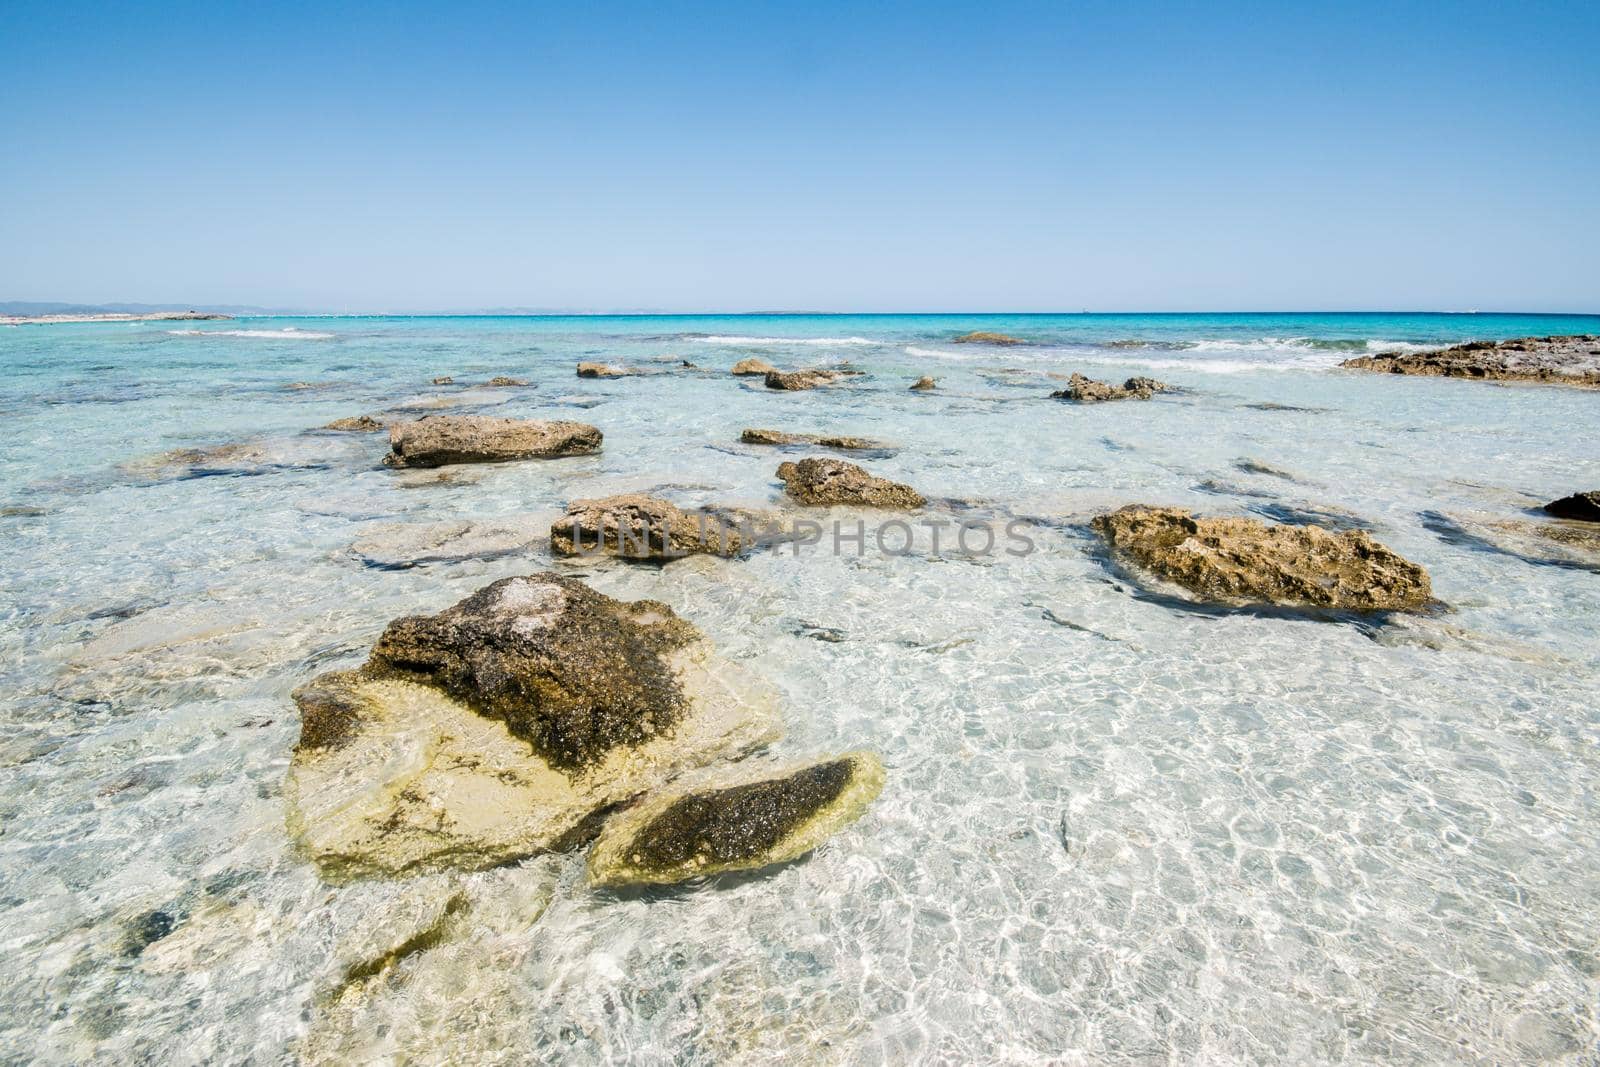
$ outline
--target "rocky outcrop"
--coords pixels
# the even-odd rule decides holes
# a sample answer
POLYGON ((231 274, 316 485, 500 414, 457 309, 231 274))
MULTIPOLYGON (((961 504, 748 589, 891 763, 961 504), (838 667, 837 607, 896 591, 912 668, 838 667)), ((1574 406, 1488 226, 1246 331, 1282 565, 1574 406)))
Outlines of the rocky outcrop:
POLYGON ((859 371, 832 369, 806 369, 801 371, 785 372, 775 370, 768 372, 765 377, 765 384, 768 389, 794 391, 814 389, 820 386, 829 385, 846 378, 861 375, 859 371))
POLYGON ((735 772, 704 774, 650 797, 610 820, 590 852, 587 873, 590 885, 610 887, 671 883, 730 871, 756 869, 796 859, 857 819, 880 793, 886 776, 880 760, 869 752, 854 752, 801 766, 741 768, 735 772))
POLYGON ((747 358, 737 362, 731 369, 730 374, 737 376, 763 376, 778 371, 775 367, 764 360, 757 358, 747 358))
POLYGON ((1600 335, 1574 335, 1522 338, 1498 342, 1478 341, 1426 353, 1383 353, 1344 360, 1342 367, 1394 374, 1449 377, 1504 381, 1525 381, 1600 388, 1600 335))
POLYGON ((579 362, 576 369, 577 376, 581 378, 613 378, 636 375, 640 372, 633 369, 619 366, 594 362, 579 362))
POLYGON ((1544 505, 1543 510, 1554 517, 1583 522, 1600 523, 1600 491, 1589 491, 1574 494, 1544 505))
POLYGON ((574 501, 550 528, 551 551, 558 556, 602 554, 637 560, 666 561, 697 553, 735 557, 751 547, 741 534, 735 517, 708 512, 686 512, 667 501, 642 494, 625 494, 605 498, 574 501))
POLYGON ((295 692, 303 723, 287 781, 290 830, 330 878, 488 867, 585 840, 605 809, 662 786, 686 771, 740 755, 779 736, 773 693, 715 656, 703 634, 661 602, 618 602, 574 580, 546 573, 500 580, 436 615, 406 617, 390 622, 361 669, 324 674, 295 692))
POLYGON ((797 445, 816 446, 848 451, 876 451, 886 447, 883 443, 866 438, 844 435, 825 435, 793 433, 769 429, 747 428, 741 432, 740 442, 747 444, 781 446, 793 446, 797 445))
POLYGON ((810 457, 796 462, 785 462, 779 466, 776 476, 785 483, 785 492, 798 502, 808 505, 853 505, 900 509, 917 509, 926 503, 925 498, 909 486, 873 476, 859 466, 837 459, 818 457, 810 457))
POLYGON ((1203 600, 1232 604, 1269 604, 1289 607, 1362 611, 1419 611, 1432 604, 1431 584, 1426 571, 1355 529, 1335 533, 1318 526, 1273 525, 1246 518, 1197 518, 1185 509, 1132 505, 1094 519, 1092 525, 1117 556, 1158 577, 1180 585, 1203 600))
POLYGON ((1083 402, 1095 402, 1128 399, 1149 400, 1153 395, 1171 389, 1166 384, 1148 377, 1133 377, 1126 380, 1122 385, 1094 380, 1077 373, 1072 373, 1067 388, 1050 393, 1051 398, 1083 402))
POLYGON ((934 390, 937 386, 936 379, 930 376, 923 376, 917 380, 914 384, 909 387, 911 391, 923 391, 934 390))
POLYGON ((486 384, 491 387, 524 387, 530 384, 527 380, 519 378, 507 376, 497 376, 490 379, 486 384))
POLYGON ((324 426, 324 430, 346 432, 375 432, 384 428, 384 422, 375 416, 369 415, 360 415, 337 419, 324 426))
POLYGON ((974 331, 952 339, 951 343, 960 344, 966 343, 1005 346, 1014 346, 1028 344, 1025 341, 999 333, 984 331, 974 331))
POLYGON ((528 553, 541 543, 547 530, 548 517, 524 515, 482 520, 451 520, 427 523, 390 523, 369 527, 350 547, 351 554, 367 566, 389 569, 404 569, 431 563, 493 558, 528 553))
POLYGON ((435 386, 442 386, 454 384, 454 378, 451 376, 439 376, 432 379, 431 384, 435 386))
POLYGON ((571 421, 521 420, 488 416, 439 416, 397 423, 390 427, 390 451, 383 461, 389 467, 433 467, 463 463, 491 463, 536 458, 551 458, 589 454, 599 451, 604 437, 595 426, 571 421))

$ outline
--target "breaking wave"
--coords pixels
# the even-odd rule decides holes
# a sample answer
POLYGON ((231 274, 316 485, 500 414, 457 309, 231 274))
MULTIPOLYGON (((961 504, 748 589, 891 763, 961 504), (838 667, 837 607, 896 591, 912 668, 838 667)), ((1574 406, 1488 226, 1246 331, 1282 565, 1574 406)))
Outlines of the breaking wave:
POLYGON ((691 335, 685 335, 685 340, 706 344, 752 346, 785 345, 836 346, 877 346, 886 343, 861 337, 827 338, 804 338, 760 337, 736 335, 691 335))
POLYGON ((180 336, 263 338, 298 340, 329 340, 337 336, 333 333, 301 330, 290 326, 279 330, 207 330, 191 329, 166 331, 169 335, 180 336))

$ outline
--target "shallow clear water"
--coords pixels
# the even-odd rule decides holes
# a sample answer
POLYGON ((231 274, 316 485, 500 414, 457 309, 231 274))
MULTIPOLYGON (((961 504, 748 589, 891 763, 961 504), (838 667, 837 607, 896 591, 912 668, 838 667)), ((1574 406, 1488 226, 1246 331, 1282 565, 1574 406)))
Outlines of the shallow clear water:
POLYGON ((1354 351, 1485 337, 1600 331, 1600 318, 1472 315, 244 319, 239 321, 0 328, 0 407, 7 426, 0 603, 0 1060, 288 1061, 327 1058, 508 1062, 976 1062, 1588 1060, 1600 1042, 1600 711, 1600 574, 1452 535, 1453 525, 1527 519, 1530 506, 1600 484, 1600 393, 1363 375, 1332 369, 1354 351), (607 594, 665 599, 786 696, 789 755, 871 746, 886 757, 890 783, 868 816, 807 859, 763 875, 619 897, 583 888, 580 856, 549 856, 474 876, 328 887, 287 842, 281 786, 299 724, 288 691, 319 671, 356 662, 390 617, 444 607, 498 577, 547 566, 543 555, 384 569, 361 565, 347 547, 378 524, 553 513, 571 498, 655 487, 682 503, 770 503, 780 454, 736 443, 744 426, 859 432, 898 446, 867 466, 981 515, 1026 519, 1038 550, 1024 557, 793 553, 581 571, 607 594), (1448 613, 1386 625, 1186 611, 1109 573, 1081 524, 1096 512, 1137 500, 1207 511, 1357 522, 1429 571, 1448 613), (467 411, 585 419, 607 434, 599 457, 459 469, 451 481, 381 469, 382 435, 305 435, 331 418, 445 401, 467 411), (346 969, 398 945, 457 891, 475 901, 463 930, 406 959, 353 1005, 334 996, 346 969), (1145 403, 1069 406, 1043 398, 1072 369, 1103 378, 1151 372, 1185 390, 1145 403), (851 361, 870 376, 838 388, 779 394, 722 372, 750 354, 787 367, 851 361), (580 382, 576 359, 642 364, 686 358, 711 372, 580 382), (154 453, 242 441, 264 451, 197 470, 140 465, 154 453), (1045 344, 1004 350, 948 342, 966 329, 1002 330, 1045 344), (536 389, 473 389, 496 373, 530 378, 536 389), (906 391, 925 372, 941 379, 932 395, 906 391))

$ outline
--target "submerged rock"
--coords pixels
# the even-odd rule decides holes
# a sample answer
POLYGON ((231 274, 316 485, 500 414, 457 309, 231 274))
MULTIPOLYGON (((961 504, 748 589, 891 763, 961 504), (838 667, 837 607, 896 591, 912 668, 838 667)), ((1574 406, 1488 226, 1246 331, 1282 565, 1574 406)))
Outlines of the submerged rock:
POLYGON ((1438 376, 1507 381, 1526 381, 1579 386, 1600 387, 1600 335, 1574 335, 1570 336, 1528 337, 1498 342, 1478 341, 1424 353, 1383 353, 1355 358, 1342 362, 1341 367, 1405 375, 1438 376))
POLYGON ((781 446, 810 445, 849 451, 876 451, 886 447, 883 443, 871 439, 845 435, 823 435, 787 432, 769 429, 747 428, 742 431, 740 441, 746 444, 781 446))
POLYGON ((381 419, 371 415, 360 415, 335 420, 324 426, 325 430, 345 432, 375 432, 383 429, 385 425, 381 419))
POLYGON ((1272 525, 1246 518, 1196 518, 1186 509, 1131 505, 1093 519, 1092 526, 1118 554, 1159 577, 1177 583, 1203 599, 1217 602, 1363 611, 1419 611, 1432 603, 1431 582, 1425 570, 1376 542, 1360 529, 1334 533, 1317 526, 1272 525))
POLYGON ((590 853, 587 872, 590 885, 609 887, 669 883, 736 870, 758 869, 798 858, 859 817, 883 789, 885 774, 881 761, 871 752, 855 752, 804 766, 748 768, 699 777, 694 783, 676 785, 637 804, 609 821, 590 853))
POLYGON ((391 523, 369 528, 351 545, 350 552, 368 566, 395 569, 404 569, 427 563, 492 558, 529 552, 543 539, 546 529, 544 517, 513 516, 504 518, 483 520, 454 520, 426 523, 391 523))
POLYGON ((629 368, 595 362, 580 362, 576 369, 577 376, 581 378, 612 378, 637 375, 639 372, 629 368))
POLYGON ((960 344, 965 343, 1008 346, 1025 345, 1025 341, 999 333, 986 331, 974 331, 952 339, 952 343, 960 344))
POLYGON ((1160 381, 1146 377, 1131 377, 1121 385, 1094 380, 1077 373, 1072 373, 1067 388, 1050 393, 1051 398, 1083 402, 1094 402, 1127 399, 1150 400, 1155 393, 1167 391, 1171 388, 1160 381))
POLYGON ((490 379, 486 384, 491 387, 524 387, 530 384, 526 379, 507 376, 497 376, 490 379))
POLYGON ((442 386, 454 384, 454 378, 451 376, 440 376, 432 379, 431 384, 435 386, 442 386))
POLYGON ((800 503, 810 505, 861 505, 886 508, 911 509, 923 506, 926 502, 925 498, 909 486, 873 476, 859 466, 841 460, 822 457, 809 457, 798 462, 785 462, 779 466, 776 476, 785 483, 785 492, 800 503))
POLYGON ((463 415, 459 416, 427 416, 418 420, 397 423, 390 427, 390 452, 383 461, 389 467, 437 467, 451 464, 500 462, 533 458, 552 458, 590 454, 599 450, 604 436, 592 425, 569 421, 520 420, 500 417, 463 415))
POLYGON ((248 476, 288 470, 320 469, 342 462, 360 462, 366 447, 355 441, 311 433, 281 438, 268 438, 192 448, 181 448, 128 461, 118 466, 121 474, 139 480, 173 480, 217 476, 248 476))
POLYGON ((500 580, 437 615, 400 618, 388 625, 363 668, 324 674, 295 692, 303 722, 287 785, 292 833, 328 876, 338 878, 492 866, 545 850, 568 847, 585 839, 605 808, 660 787, 685 771, 741 755, 779 736, 774 694, 714 655, 704 635, 662 602, 613 600, 572 579, 545 573, 500 580))
POLYGON ((1554 517, 1585 522, 1600 523, 1600 491, 1589 491, 1574 494, 1544 505, 1543 510, 1554 517))
POLYGON ((909 387, 911 391, 926 391, 936 389, 937 385, 936 380, 930 376, 923 376, 917 380, 914 384, 909 387))
POLYGON ((734 376, 764 376, 770 373, 777 372, 777 368, 764 360, 757 358, 746 358, 735 363, 730 372, 734 376))
POLYGON ((765 384, 768 389, 795 391, 807 390, 831 384, 844 378, 861 375, 859 371, 828 369, 806 369, 792 372, 768 371, 765 377, 765 384))
POLYGON ((662 561, 697 553, 734 556, 748 549, 735 520, 709 512, 689 513, 660 498, 636 493, 572 502, 565 514, 550 527, 551 552, 559 556, 604 554, 631 559, 662 561))

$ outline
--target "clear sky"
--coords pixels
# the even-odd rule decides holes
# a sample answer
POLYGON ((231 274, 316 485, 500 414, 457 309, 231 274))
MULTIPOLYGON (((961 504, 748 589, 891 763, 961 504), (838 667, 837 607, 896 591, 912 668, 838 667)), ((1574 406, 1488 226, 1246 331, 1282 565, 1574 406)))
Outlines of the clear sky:
POLYGON ((1600 311, 1600 3, 1343 3, 1234 5, 1089 3, 517 4, 72 4, 0 3, 0 299, 258 304, 338 310, 404 310, 506 306, 691 310, 956 310, 1421 309, 1600 311))

